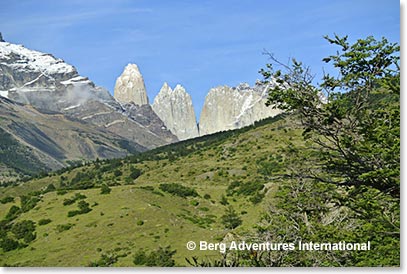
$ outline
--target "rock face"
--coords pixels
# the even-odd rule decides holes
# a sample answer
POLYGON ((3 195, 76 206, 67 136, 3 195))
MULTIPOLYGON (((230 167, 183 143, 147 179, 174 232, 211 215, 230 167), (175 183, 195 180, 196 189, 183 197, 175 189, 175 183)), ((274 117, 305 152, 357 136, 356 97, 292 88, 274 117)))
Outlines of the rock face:
POLYGON ((200 119, 199 130, 201 136, 221 131, 235 129, 250 125, 259 120, 279 114, 281 111, 270 107, 266 107, 265 103, 267 100, 267 89, 269 88, 259 84, 252 88, 247 84, 242 84, 237 87, 233 88, 226 86, 222 86, 211 89, 206 96, 200 119))
POLYGON ((2 166, 18 174, 32 175, 40 171, 47 171, 64 167, 69 161, 124 157, 131 152, 147 150, 146 148, 119 136, 102 127, 97 127, 84 121, 56 112, 40 110, 28 105, 20 104, 0 96, 0 152, 0 184, 6 172, 2 173, 2 166))
POLYGON ((154 111, 161 119, 170 131, 177 136, 179 140, 183 140, 193 138, 199 136, 195 113, 194 110, 191 97, 181 85, 177 85, 173 91, 165 82, 159 93, 154 100, 152 107, 154 111))
MULTIPOLYGON (((126 104, 120 104, 112 97, 106 89, 97 86, 87 78, 79 75, 75 68, 62 60, 48 54, 28 49, 20 45, 0 41, 0 95, 16 102, 30 105, 43 112, 52 113, 56 112, 81 121, 89 127, 97 128, 109 132, 114 136, 121 138, 129 144, 129 151, 150 149, 173 142, 177 141, 176 136, 171 133, 150 107, 143 108, 132 103, 126 104), (145 117, 153 117, 150 125, 146 126, 145 117), (137 108, 137 115, 132 115, 137 108)), ((135 71, 135 67, 131 67, 127 70, 135 71)))
POLYGON ((122 103, 133 103, 137 105, 144 105, 149 104, 149 102, 143 78, 139 70, 137 65, 133 64, 128 64, 121 75, 116 81, 114 92, 114 96, 116 100, 122 103))

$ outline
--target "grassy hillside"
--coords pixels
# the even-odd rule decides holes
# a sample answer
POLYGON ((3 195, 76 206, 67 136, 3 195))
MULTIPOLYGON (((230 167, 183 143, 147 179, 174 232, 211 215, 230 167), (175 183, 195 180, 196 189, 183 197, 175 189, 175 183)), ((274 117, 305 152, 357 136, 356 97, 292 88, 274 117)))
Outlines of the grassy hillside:
MULTIPOLYGON (((186 265, 185 258, 195 256, 213 258, 220 258, 219 251, 190 251, 185 247, 188 240, 197 242, 201 240, 217 242, 251 230, 259 222, 260 214, 266 206, 272 203, 277 184, 267 180, 263 174, 274 154, 283 159, 283 150, 291 146, 300 146, 302 142, 300 131, 291 118, 276 117, 259 123, 255 126, 235 131, 220 133, 178 143, 126 158, 122 160, 99 161, 71 170, 64 171, 12 187, 2 188, 0 198, 13 197, 14 201, 0 205, 0 218, 10 220, 8 226, 27 220, 35 222, 35 240, 29 242, 27 246, 6 252, 0 251, 0 265, 61 266, 85 266, 94 263, 101 264, 109 257, 109 265, 120 266, 133 266, 134 255, 142 249, 148 252, 167 246, 176 251, 174 257, 176 265, 186 265), (40 199, 30 209, 20 214, 13 220, 9 209, 16 206, 23 208, 30 203, 17 198, 24 195, 33 195, 40 199), (222 217, 231 206, 243 223, 233 229, 222 223, 222 217), (78 206, 81 201, 88 203, 89 212, 68 217, 69 211, 78 211, 78 206), (85 196, 65 206, 63 201, 73 198, 77 192, 85 196), (111 192, 107 194, 100 194, 103 183, 109 185, 111 192)), ((7 235, 13 235, 7 229, 7 235)))

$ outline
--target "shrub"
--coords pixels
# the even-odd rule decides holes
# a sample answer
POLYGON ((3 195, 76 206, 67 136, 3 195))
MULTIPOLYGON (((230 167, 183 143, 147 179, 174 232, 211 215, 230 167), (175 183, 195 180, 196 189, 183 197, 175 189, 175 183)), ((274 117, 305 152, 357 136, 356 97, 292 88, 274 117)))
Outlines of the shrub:
POLYGON ((203 198, 209 200, 207 199, 211 199, 211 196, 209 194, 205 194, 203 197, 203 198))
POLYGON ((11 231, 18 239, 23 238, 26 233, 35 231, 35 224, 33 221, 29 220, 24 220, 20 222, 14 224, 11 230, 11 231))
POLYGON ((45 225, 51 222, 53 220, 49 219, 42 219, 38 221, 38 225, 43 226, 41 225, 45 225))
POLYGON ((265 195, 259 192, 255 192, 257 193, 250 198, 249 197, 249 202, 250 200, 253 204, 257 204, 261 202, 265 196, 265 195))
POLYGON ((28 244, 29 243, 36 239, 36 233, 27 233, 26 235, 25 233, 23 240, 24 238, 24 242, 28 244))
POLYGON ((144 221, 142 220, 138 220, 137 223, 138 226, 142 226, 144 223, 144 221))
POLYGON ((172 257, 176 252, 176 250, 171 250, 170 246, 164 248, 160 247, 156 250, 152 251, 148 254, 144 251, 141 249, 135 253, 134 260, 133 258, 133 263, 136 265, 154 266, 159 267, 171 267, 175 265, 175 262, 172 257))
POLYGON ((142 173, 141 170, 133 167, 131 168, 131 172, 129 176, 129 177, 134 180, 135 179, 136 179, 140 176, 141 176, 142 173))
POLYGON ((22 196, 20 197, 21 203, 21 211, 23 212, 27 212, 36 206, 37 204, 40 200, 40 198, 36 196, 22 196))
POLYGON ((61 224, 56 226, 56 228, 57 232, 61 232, 66 231, 70 229, 74 226, 74 224, 68 223, 66 224, 61 224))
POLYGON ((220 204, 224 205, 225 206, 229 204, 229 203, 227 199, 223 194, 221 197, 220 204))
POLYGON ((82 201, 79 202, 78 205, 79 210, 69 211, 68 213, 68 217, 71 217, 82 214, 85 214, 91 211, 92 210, 89 206, 89 203, 86 202, 82 200, 82 201))
POLYGON ((193 200, 189 203, 194 206, 198 206, 199 204, 199 202, 195 200, 193 200))
POLYGON ((144 265, 146 263, 147 257, 146 252, 141 249, 137 251, 136 251, 134 256, 133 263, 136 265, 144 265))
POLYGON ((89 263, 89 265, 87 266, 94 267, 107 267, 111 266, 118 261, 118 258, 119 256, 115 254, 102 254, 100 259, 97 261, 89 263))
POLYGON ((35 231, 35 224, 33 221, 29 220, 24 220, 22 221, 14 224, 11 230, 11 231, 15 236, 18 240, 23 238, 26 243, 28 243, 32 241, 36 238, 35 231))
POLYGON ((110 188, 105 184, 104 183, 101 187, 101 193, 99 194, 109 194, 111 192, 111 188, 110 188))
POLYGON ((6 252, 14 250, 18 248, 19 246, 19 242, 14 240, 7 237, 0 241, 0 245, 4 252, 6 252))
POLYGON ((233 208, 234 207, 229 206, 226 211, 224 215, 221 218, 222 224, 228 229, 233 229, 237 227, 242 224, 242 220, 241 219, 233 208))
POLYGON ((151 191, 154 191, 154 187, 152 186, 141 186, 138 188, 151 191))
POLYGON ((65 195, 68 191, 63 189, 59 189, 58 191, 57 189, 57 195, 65 195))
POLYGON ((118 169, 114 171, 114 175, 115 177, 119 177, 123 174, 121 170, 118 169))
POLYGON ((0 201, 0 203, 4 204, 14 202, 14 197, 9 196, 2 198, 0 201))
POLYGON ((171 184, 160 184, 159 187, 162 191, 170 193, 170 194, 182 197, 186 197, 191 196, 195 197, 199 195, 198 194, 195 189, 181 185, 182 184, 173 183, 169 183, 171 184))
POLYGON ((78 200, 85 199, 86 197, 86 196, 80 193, 77 193, 69 199, 65 199, 64 198, 63 205, 67 206, 65 205, 70 205, 74 203, 78 200))
POLYGON ((21 213, 21 209, 17 206, 13 205, 9 210, 5 218, 5 219, 9 221, 13 220, 18 217, 21 213))
POLYGON ((44 193, 51 192, 56 190, 56 187, 52 184, 50 184, 45 188, 44 193))

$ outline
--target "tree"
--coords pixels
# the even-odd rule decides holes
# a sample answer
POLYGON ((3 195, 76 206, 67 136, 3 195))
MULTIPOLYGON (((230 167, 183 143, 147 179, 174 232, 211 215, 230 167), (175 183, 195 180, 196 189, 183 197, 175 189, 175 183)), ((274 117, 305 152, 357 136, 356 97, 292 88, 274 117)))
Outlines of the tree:
POLYGON ((101 193, 99 194, 109 194, 111 192, 111 188, 105 184, 102 184, 101 187, 101 193))
POLYGON ((267 65, 267 70, 260 70, 270 87, 268 105, 288 111, 300 119, 307 146, 302 148, 291 148, 286 152, 287 156, 283 164, 286 171, 279 179, 279 188, 276 194, 277 200, 263 216, 257 237, 269 241, 292 241, 296 239, 307 239, 336 241, 341 238, 350 241, 369 241, 381 251, 372 253, 314 253, 266 254, 262 260, 265 265, 339 265, 360 266, 399 265, 400 261, 400 91, 399 45, 390 43, 384 38, 378 41, 371 37, 357 40, 354 44, 350 44, 346 36, 342 38, 335 35, 335 38, 324 37, 329 43, 339 46, 341 50, 323 60, 339 70, 337 78, 328 74, 324 75, 320 85, 314 85, 314 78, 309 68, 294 59, 289 65, 283 64, 270 55, 274 64, 267 65), (281 65, 284 70, 273 70, 276 64, 281 65))
MULTIPOLYGON (((314 78, 309 69, 300 62, 293 59, 291 66, 282 64, 271 56, 274 62, 284 66, 284 72, 274 69, 272 64, 267 65, 267 70, 261 70, 266 82, 275 81, 275 85, 270 89, 268 105, 298 114, 304 127, 304 137, 311 139, 321 152, 322 166, 331 176, 317 179, 339 185, 353 186, 357 188, 361 186, 368 186, 390 194, 394 197, 398 197, 400 190, 400 119, 399 98, 400 92, 399 45, 389 43, 384 37, 380 42, 371 37, 357 40, 354 44, 350 45, 347 36, 341 38, 336 35, 333 39, 325 37, 328 42, 342 48, 336 54, 323 59, 326 63, 332 63, 339 71, 339 77, 334 77, 328 74, 324 75, 322 83, 319 87, 313 85, 314 78)), ((309 176, 318 177, 314 172, 309 176)))
POLYGON ((142 174, 141 170, 136 168, 133 165, 130 170, 131 170, 131 172, 129 176, 130 178, 134 180, 135 179, 136 179, 142 174))
POLYGON ((243 223, 241 219, 231 205, 226 210, 224 215, 221 218, 222 224, 228 229, 234 229, 243 223))

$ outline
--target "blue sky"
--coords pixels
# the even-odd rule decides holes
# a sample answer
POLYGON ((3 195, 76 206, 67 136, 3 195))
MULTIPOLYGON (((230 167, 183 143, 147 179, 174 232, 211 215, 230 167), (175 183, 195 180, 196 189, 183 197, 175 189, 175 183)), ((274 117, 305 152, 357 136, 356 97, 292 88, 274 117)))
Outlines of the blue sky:
POLYGON ((7 41, 24 45, 29 48, 51 53, 75 66, 81 75, 87 76, 97 84, 106 88, 112 93, 116 79, 128 63, 137 63, 145 81, 151 103, 165 80, 173 87, 180 82, 191 95, 198 117, 206 95, 210 88, 220 85, 235 86, 242 82, 252 84, 262 77, 257 73, 267 62, 267 57, 262 54, 265 49, 283 61, 292 56, 308 65, 319 76, 322 69, 329 70, 328 66, 320 62, 322 58, 337 51, 321 37, 328 34, 348 35, 353 40, 371 35, 379 38, 384 36, 392 42, 400 42, 400 2, 396 0, 308 0, 239 0, 162 1, 124 0, 109 1, 79 0, 57 1, 53 0, 25 1, 2 0, 0 12, 0 30, 7 41))

